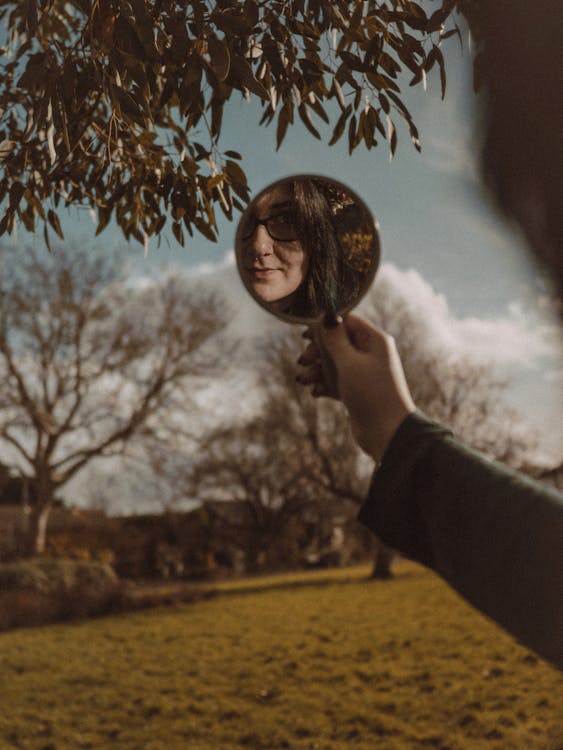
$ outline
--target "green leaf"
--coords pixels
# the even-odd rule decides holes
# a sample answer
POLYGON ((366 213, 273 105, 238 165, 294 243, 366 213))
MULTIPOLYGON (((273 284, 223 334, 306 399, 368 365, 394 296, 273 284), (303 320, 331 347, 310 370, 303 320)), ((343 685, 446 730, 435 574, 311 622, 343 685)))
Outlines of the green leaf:
POLYGON ((436 57, 439 67, 440 72, 441 90, 441 98, 444 99, 446 91, 446 74, 444 58, 442 52, 436 45, 434 48, 436 51, 436 57))
POLYGON ((339 83, 335 77, 333 80, 333 89, 342 111, 346 109, 346 104, 344 94, 342 89, 339 83))
POLYGON ((258 23, 259 19, 259 9, 257 3, 253 0, 245 0, 243 10, 243 14, 249 24, 253 27, 258 23))
POLYGON ((352 153, 355 145, 356 131, 357 120, 355 115, 353 115, 349 122, 348 133, 348 141, 349 153, 352 153))
POLYGON ((251 67, 247 61, 239 55, 234 55, 231 59, 230 79, 234 83, 246 88, 252 93, 264 100, 269 100, 269 96, 267 91, 263 84, 255 78, 251 67))
MULTIPOLYGON (((51 252, 51 248, 49 236, 47 223, 44 223, 43 232, 44 238, 48 251, 51 252)), ((0 234, 4 233, 1 230, 1 225, 0 227, 0 234)))
POLYGON ((13 227, 14 215, 12 211, 8 209, 5 213, 0 223, 0 236, 7 232, 7 233, 11 232, 13 227))
POLYGON ((48 221, 57 234, 61 240, 64 240, 64 236, 61 227, 59 219, 56 213, 51 209, 49 209, 47 215, 48 221))
POLYGON ((96 237, 102 232, 109 222, 111 216, 112 210, 111 206, 100 206, 98 209, 98 225, 96 229, 96 237))
POLYGON ((374 130, 371 126, 368 115, 369 109, 367 114, 364 110, 360 119, 360 126, 364 141, 368 150, 372 148, 376 143, 374 135, 374 130))
POLYGON ((382 75, 377 73, 373 71, 367 71, 366 75, 370 83, 374 86, 379 90, 384 89, 384 91, 387 87, 386 79, 382 75))
POLYGON ((223 105, 214 99, 212 102, 211 110, 212 112, 211 129, 212 135, 217 137, 220 136, 223 111, 223 105))
POLYGON ((350 114, 352 109, 351 105, 349 105, 341 114, 337 122, 328 145, 330 146, 335 144, 339 140, 342 135, 344 131, 347 120, 350 114))
POLYGON ((172 223, 172 231, 176 239, 183 248, 185 243, 183 231, 181 225, 177 222, 172 223))
POLYGON ((246 204, 248 204, 250 200, 249 192, 247 186, 240 184, 242 183, 233 182, 230 187, 231 187, 233 192, 246 204))
POLYGON ((389 129, 390 153, 392 159, 395 155, 397 144, 397 134, 396 129, 393 122, 389 118, 389 129))
POLYGON ((219 29, 223 31, 227 34, 236 37, 242 36, 246 37, 250 30, 249 22, 242 13, 238 13, 230 9, 226 11, 219 9, 213 14, 213 20, 219 29))
POLYGON ((12 211, 18 207, 22 197, 25 191, 25 189, 21 181, 17 179, 12 185, 10 189, 9 196, 9 206, 12 211))
POLYGON ((282 143, 286 133, 289 122, 289 118, 288 111, 285 104, 280 111, 278 118, 276 134, 276 150, 278 150, 282 143))
POLYGON ((305 103, 302 103, 298 108, 298 112, 301 120, 309 131, 315 137, 320 140, 321 138, 320 134, 313 124, 311 120, 309 112, 307 107, 305 103))
POLYGON ((226 177, 222 174, 218 174, 214 176, 213 176, 208 180, 207 184, 207 188, 209 191, 211 190, 218 185, 219 185, 224 182, 225 178, 226 177))
POLYGON ((35 230, 35 225, 33 211, 29 205, 26 211, 19 213, 20 218, 23 222, 25 227, 28 232, 33 233, 35 230))
POLYGON ((225 42, 220 40, 214 36, 210 36, 208 40, 208 51, 209 53, 211 66, 215 74, 220 81, 224 81, 228 75, 230 67, 230 52, 225 42))
POLYGON ((200 233, 204 235, 208 239, 211 241, 216 242, 217 238, 211 227, 200 217, 195 217, 193 221, 194 224, 200 233))
POLYGON ((312 102, 308 97, 306 104, 326 123, 330 123, 330 120, 325 110, 322 106, 318 99, 315 97, 312 102))
POLYGON ((0 161, 8 158, 16 146, 16 141, 7 139, 9 140, 4 140, 0 142, 0 161))
POLYGON ((231 160, 227 160, 225 164, 225 170, 231 181, 231 182, 235 182, 245 186, 247 185, 247 179, 245 174, 240 165, 235 162, 231 160))
POLYGON ((352 53, 343 50, 340 54, 341 58, 346 65, 352 70, 363 72, 365 68, 363 61, 356 55, 352 53))

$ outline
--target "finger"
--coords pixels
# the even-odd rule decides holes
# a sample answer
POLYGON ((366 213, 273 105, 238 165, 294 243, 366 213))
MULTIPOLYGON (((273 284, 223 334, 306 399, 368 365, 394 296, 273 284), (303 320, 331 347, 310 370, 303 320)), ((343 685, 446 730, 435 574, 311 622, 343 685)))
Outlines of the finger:
POLYGON ((350 349, 366 352, 380 349, 385 346, 386 334, 380 329, 371 323, 356 315, 348 314, 345 318, 343 324, 335 328, 329 328, 323 327, 322 331, 324 343, 328 351, 336 357, 350 353, 350 349))
POLYGON ((349 353, 353 347, 349 339, 345 321, 340 320, 337 324, 330 326, 322 325, 318 327, 317 334, 320 348, 326 352, 334 361, 338 361, 349 353))
POLYGON ((336 398, 332 393, 328 391, 323 382, 320 382, 315 384, 311 390, 311 395, 315 398, 323 397, 336 398))
POLYGON ((296 381, 302 385, 313 385, 322 382, 322 370, 320 365, 313 365, 303 372, 299 373, 296 377, 296 381))
POLYGON ((369 351, 375 349, 383 343, 387 335, 380 328, 358 316, 354 315, 349 315, 345 322, 346 329, 348 337, 352 345, 359 351, 369 351))
POLYGON ((323 324, 325 327, 332 328, 338 326, 343 320, 342 316, 336 313, 326 313, 323 320, 323 324))
POLYGON ((304 366, 308 366, 315 363, 319 361, 320 357, 320 353, 317 345, 313 342, 311 342, 300 356, 297 361, 298 364, 304 366))

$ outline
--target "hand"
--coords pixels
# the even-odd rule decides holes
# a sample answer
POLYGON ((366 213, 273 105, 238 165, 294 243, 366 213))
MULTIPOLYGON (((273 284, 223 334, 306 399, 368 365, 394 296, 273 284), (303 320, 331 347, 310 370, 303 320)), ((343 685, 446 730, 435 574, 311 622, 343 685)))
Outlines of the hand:
POLYGON ((306 368, 298 377, 298 381, 305 385, 312 385, 313 396, 327 395, 322 382, 321 357, 329 355, 336 369, 338 396, 348 410, 353 434, 360 447, 378 463, 397 429, 406 416, 416 409, 407 385, 403 369, 393 338, 378 328, 357 316, 349 314, 334 327, 320 326, 317 335, 317 342, 312 341, 298 361, 306 368))

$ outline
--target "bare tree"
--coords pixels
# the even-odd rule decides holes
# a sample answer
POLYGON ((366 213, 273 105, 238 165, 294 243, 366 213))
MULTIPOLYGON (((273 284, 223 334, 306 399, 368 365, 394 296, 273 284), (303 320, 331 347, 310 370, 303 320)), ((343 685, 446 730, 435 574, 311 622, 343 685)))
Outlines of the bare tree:
MULTIPOLYGON (((428 415, 453 429, 464 441, 493 458, 523 470, 531 470, 531 455, 536 443, 533 436, 503 397, 504 381, 497 376, 491 364, 433 347, 429 334, 422 335, 419 318, 413 313, 402 294, 394 294, 380 282, 365 302, 364 311, 377 323, 395 334, 415 402, 428 415)), ((308 497, 320 502, 326 515, 335 514, 335 508, 353 518, 365 497, 371 464, 364 462, 350 435, 347 418, 342 405, 326 399, 314 400, 295 380, 295 353, 303 346, 297 335, 291 334, 267 345, 264 359, 261 384, 264 395, 264 419, 270 423, 270 439, 277 445, 293 445, 302 463, 301 474, 294 472, 293 483, 299 494, 297 499, 304 503, 308 497)), ((394 551, 378 540, 376 558, 372 574, 376 578, 390 577, 394 551)))
POLYGON ((431 324, 411 305, 403 292, 394 289, 382 272, 362 303, 362 314, 392 335, 395 339, 414 401, 428 416, 451 429, 464 442, 492 458, 523 471, 533 471, 530 465, 532 451, 537 445, 532 431, 525 424, 516 411, 509 406, 503 393, 507 384, 497 373, 492 363, 457 352, 436 343, 436 333, 431 324))
MULTIPOLYGON (((291 331, 265 342, 259 362, 260 374, 258 387, 263 399, 253 419, 241 423, 233 422, 209 433, 203 442, 194 442, 184 449, 176 439, 174 449, 161 442, 153 459, 154 466, 182 494, 205 501, 237 500, 246 510, 241 515, 239 534, 247 533, 254 538, 253 558, 278 548, 278 554, 294 555, 297 548, 279 548, 279 542, 298 529, 293 519, 308 517, 332 522, 335 517, 353 518, 364 499, 372 467, 352 441, 343 405, 328 399, 314 400, 306 389, 296 383, 296 355, 304 346, 297 332, 291 331)), ((435 346, 423 323, 412 311, 403 294, 394 292, 382 277, 365 302, 364 313, 396 337, 415 402, 429 416, 450 427, 465 441, 495 458, 525 469, 535 442, 503 399, 504 383, 489 365, 435 346)), ((378 553, 373 572, 376 577, 389 577, 394 552, 378 543, 378 553)))
POLYGON ((182 447, 176 439, 174 447, 161 442, 152 444, 152 463, 156 471, 176 488, 178 496, 196 497, 222 515, 223 523, 230 524, 244 544, 248 570, 258 568, 262 558, 270 565, 281 567, 303 560, 306 550, 328 551, 335 518, 348 519, 352 517, 365 494, 368 469, 361 470, 362 458, 351 437, 343 407, 334 401, 313 401, 307 391, 295 382, 295 353, 301 346, 300 339, 292 332, 286 336, 271 338, 264 346, 259 385, 263 405, 254 417, 242 424, 236 423, 210 431, 202 442, 182 447))
MULTIPOLYGON (((276 344, 272 341, 267 350, 263 380, 265 395, 265 404, 277 424, 284 424, 283 415, 290 409, 293 417, 287 423, 292 440, 301 451, 308 451, 312 458, 308 479, 310 493, 320 501, 323 513, 333 519, 343 513, 348 520, 354 519, 359 507, 364 501, 372 468, 371 462, 366 460, 352 438, 345 409, 340 403, 325 399, 315 401, 302 386, 295 384, 295 352, 302 346, 299 337, 291 334, 276 344)), ((391 577, 391 565, 396 553, 379 539, 376 542, 376 556, 372 573, 372 578, 383 579, 391 577)))
POLYGON ((29 553, 40 553, 44 550, 47 524, 56 492, 92 460, 121 453, 132 439, 158 429, 157 417, 168 407, 185 416, 190 403, 184 386, 188 378, 206 372, 216 356, 207 344, 223 323, 217 298, 189 298, 177 279, 171 278, 140 291, 128 288, 121 282, 118 262, 79 251, 59 249, 50 253, 29 250, 12 264, 3 252, 0 280, 0 445, 14 467, 30 480, 34 500, 30 520, 29 553))

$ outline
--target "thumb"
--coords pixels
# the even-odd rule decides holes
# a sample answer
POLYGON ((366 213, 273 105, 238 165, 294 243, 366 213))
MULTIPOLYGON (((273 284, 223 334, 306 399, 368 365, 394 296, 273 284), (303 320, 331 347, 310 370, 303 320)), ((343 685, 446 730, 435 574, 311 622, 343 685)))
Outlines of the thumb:
POLYGON ((338 361, 351 353, 354 349, 354 347, 348 331, 346 321, 339 316, 336 321, 329 325, 324 323, 318 327, 318 337, 321 348, 330 356, 333 361, 338 361))
POLYGON ((378 351, 385 340, 385 333, 359 316, 350 313, 335 327, 321 326, 321 340, 327 351, 336 358, 349 354, 353 351, 360 352, 378 351))

